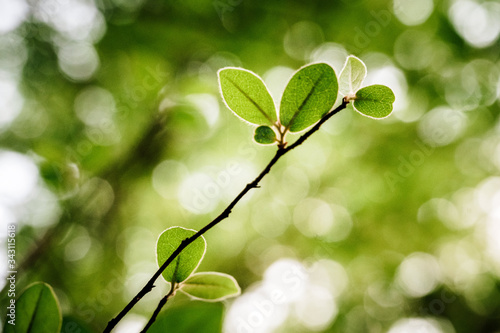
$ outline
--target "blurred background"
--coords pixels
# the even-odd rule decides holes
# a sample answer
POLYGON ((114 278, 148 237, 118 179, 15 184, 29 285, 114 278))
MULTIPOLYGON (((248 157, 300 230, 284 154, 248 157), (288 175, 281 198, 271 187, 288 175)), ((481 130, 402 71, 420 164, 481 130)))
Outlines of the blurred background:
MULTIPOLYGON (((220 303, 209 304, 191 301, 179 293, 168 305, 151 331, 188 332, 444 332, 500 332, 500 2, 479 0, 309 1, 192 0, 0 0, 0 219, 1 223, 0 288, 6 286, 7 256, 7 225, 16 224, 17 291, 37 280, 52 285, 60 301, 64 319, 62 332, 97 332, 128 303, 156 270, 155 240, 164 229, 176 225, 198 230, 214 218, 268 162, 277 148, 252 143, 253 128, 236 118, 223 104, 218 91, 216 71, 225 66, 242 66, 262 76, 277 102, 292 72, 310 62, 328 61, 339 74, 347 56, 352 53, 365 61, 369 73, 364 85, 379 83, 391 87, 397 96, 393 114, 380 122, 364 117, 349 108, 332 118, 307 143, 283 157, 261 184, 239 203, 229 218, 207 233, 208 251, 198 271, 218 271, 234 275, 243 289, 240 297, 220 303)), ((122 321, 115 332, 139 332, 168 288, 160 278, 155 287, 122 321)), ((2 322, 8 300, 5 287, 0 296, 2 322)))

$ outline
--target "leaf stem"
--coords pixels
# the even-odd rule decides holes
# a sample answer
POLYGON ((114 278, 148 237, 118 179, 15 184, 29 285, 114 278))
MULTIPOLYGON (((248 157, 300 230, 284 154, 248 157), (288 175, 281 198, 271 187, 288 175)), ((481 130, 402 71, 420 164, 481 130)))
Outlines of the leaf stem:
POLYGON ((279 138, 277 141, 278 145, 278 149, 280 149, 285 148, 285 147, 287 144, 287 142, 285 142, 285 138, 287 130, 285 127, 278 123, 276 124, 275 125, 275 129, 276 128, 279 134, 279 138))
POLYGON ((153 275, 143 288, 138 293, 125 307, 116 317, 109 321, 103 333, 109 333, 116 325, 135 305, 141 298, 152 290, 155 282, 162 273, 175 258, 190 244, 220 222, 228 217, 234 207, 251 189, 259 187, 259 182, 269 173, 271 169, 281 157, 293 149, 300 145, 314 133, 329 119, 340 111, 346 108, 348 101, 343 100, 342 104, 335 109, 328 113, 317 123, 291 145, 287 147, 279 146, 274 156, 267 165, 255 179, 246 185, 243 189, 224 210, 222 213, 192 236, 183 240, 176 250, 170 256, 153 275))

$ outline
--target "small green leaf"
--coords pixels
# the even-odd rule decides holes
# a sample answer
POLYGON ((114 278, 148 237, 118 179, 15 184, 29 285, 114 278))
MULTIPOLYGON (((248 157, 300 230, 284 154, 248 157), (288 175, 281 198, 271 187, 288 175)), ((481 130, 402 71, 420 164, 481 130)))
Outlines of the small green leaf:
POLYGON ((360 59, 352 55, 348 57, 339 77, 339 91, 344 95, 353 95, 360 88, 362 83, 366 76, 367 72, 366 66, 360 59))
POLYGON ((267 144, 272 144, 276 142, 276 134, 273 129, 267 126, 263 125, 256 128, 254 135, 254 138, 257 143, 266 145, 267 144))
POLYGON ((353 106, 357 111, 366 116, 378 119, 384 118, 390 115, 393 109, 393 104, 395 100, 394 94, 390 88, 382 85, 372 85, 363 88, 357 91, 353 106))
MULTIPOLYGON (((195 269, 196 269, 203 258, 206 250, 206 242, 203 236, 201 236, 185 248, 170 264, 163 272, 162 275, 167 282, 181 282, 188 278, 195 269)), ((165 230, 159 237, 157 243, 157 258, 158 266, 162 265, 178 247, 184 239, 188 238, 194 235, 196 231, 175 226, 165 230)))
POLYGON ((61 328, 62 318, 61 312, 58 301, 52 289, 48 284, 41 282, 36 282, 28 287, 20 296, 15 305, 14 317, 9 316, 10 311, 8 307, 7 318, 4 329, 4 333, 36 333, 59 332, 61 328), (12 325, 12 318, 14 318, 15 325, 12 325))
POLYGON ((62 326, 60 333, 91 333, 96 332, 90 328, 88 324, 83 320, 75 316, 71 315, 67 315, 63 317, 62 326))
POLYGON ((335 102, 338 92, 338 82, 333 68, 327 64, 323 63, 318 63, 303 67, 296 72, 287 85, 283 94, 280 107, 280 123, 292 132, 299 132, 319 121, 332 107, 335 102))
POLYGON ((233 297, 239 295, 241 291, 237 281, 231 276, 226 274, 215 272, 204 272, 200 273, 196 273, 190 276, 187 280, 183 282, 180 288, 181 291, 194 298, 206 301, 219 301, 229 297, 233 297))
POLYGON ((236 115, 249 122, 258 125, 273 125, 277 120, 277 116, 275 106, 272 98, 262 79, 252 72, 241 68, 222 68, 218 73, 220 89, 222 94, 223 99, 229 109, 233 111, 236 115))

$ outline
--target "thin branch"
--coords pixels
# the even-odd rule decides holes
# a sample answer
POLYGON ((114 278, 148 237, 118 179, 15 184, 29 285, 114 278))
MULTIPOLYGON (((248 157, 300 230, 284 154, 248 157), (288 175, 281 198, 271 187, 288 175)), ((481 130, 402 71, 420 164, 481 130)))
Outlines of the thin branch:
POLYGON ((328 113, 317 123, 309 130, 290 146, 287 148, 287 152, 295 148, 300 145, 307 139, 315 132, 318 131, 321 126, 328 120, 336 114, 342 110, 346 108, 347 104, 349 104, 348 100, 347 102, 343 100, 342 104, 332 111, 328 113))
POLYGON ((178 289, 176 283, 172 282, 170 291, 161 299, 159 303, 152 316, 144 328, 140 333, 145 333, 152 325, 155 321, 159 313, 164 306, 167 302, 170 297, 174 295, 176 290, 178 289))
POLYGON ((322 124, 347 106, 348 102, 343 101, 341 105, 323 117, 323 118, 291 145, 287 147, 279 147, 274 156, 271 160, 258 176, 250 183, 248 183, 245 187, 231 203, 224 210, 221 214, 191 237, 185 239, 156 272, 146 284, 130 302, 125 307, 116 317, 109 321, 103 333, 109 333, 116 325, 135 305, 141 298, 152 290, 155 282, 162 273, 168 266, 186 247, 220 222, 228 217, 234 207, 252 188, 258 188, 259 183, 270 171, 279 159, 288 152, 300 145, 322 126, 322 124))

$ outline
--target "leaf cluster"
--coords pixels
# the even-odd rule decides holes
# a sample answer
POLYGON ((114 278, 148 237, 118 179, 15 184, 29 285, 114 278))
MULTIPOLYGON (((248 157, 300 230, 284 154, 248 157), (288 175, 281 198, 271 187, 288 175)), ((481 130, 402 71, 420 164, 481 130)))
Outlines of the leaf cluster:
POLYGON ((388 117, 392 111, 395 97, 391 89, 382 85, 373 85, 361 88, 367 73, 365 64, 356 57, 349 55, 338 79, 333 68, 325 63, 316 63, 305 66, 296 71, 287 84, 282 96, 278 111, 271 95, 262 79, 253 72, 241 68, 227 67, 218 71, 220 89, 224 101, 228 108, 244 121, 257 126, 254 133, 254 140, 260 144, 273 144, 277 143, 279 147, 286 147, 285 137, 288 132, 293 133, 300 132, 313 125, 332 110, 340 92, 346 102, 353 101, 353 106, 355 110, 366 116, 378 119, 388 117))

